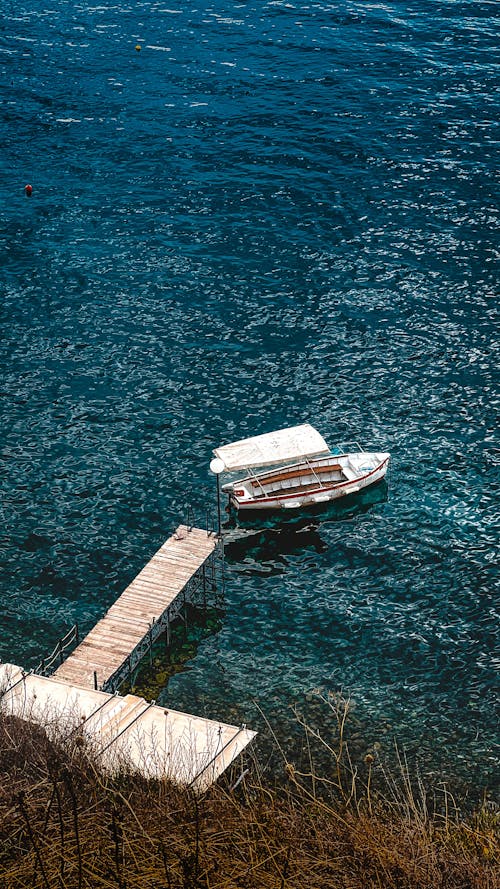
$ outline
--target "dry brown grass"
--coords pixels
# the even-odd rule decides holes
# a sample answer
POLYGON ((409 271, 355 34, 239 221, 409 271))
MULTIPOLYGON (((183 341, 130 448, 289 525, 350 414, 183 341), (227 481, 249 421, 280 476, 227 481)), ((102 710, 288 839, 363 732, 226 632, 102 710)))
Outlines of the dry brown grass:
MULTIPOLYGON (((282 781, 272 783, 259 776, 256 762, 234 788, 237 772, 222 786, 215 786, 202 797, 165 783, 149 783, 135 776, 105 777, 93 764, 91 755, 78 738, 55 745, 43 731, 11 717, 0 717, 0 889, 200 889, 376 889, 499 889, 497 816, 485 807, 467 821, 447 799, 442 813, 429 815, 421 788, 410 781, 404 761, 399 780, 387 779, 386 795, 372 791, 371 760, 366 761, 362 780, 350 760, 343 734, 347 707, 337 702, 332 706, 337 722, 336 746, 331 746, 331 770, 325 778, 315 774, 311 755, 310 767, 300 772, 285 760, 282 781)), ((323 741, 305 725, 306 738, 323 741)))

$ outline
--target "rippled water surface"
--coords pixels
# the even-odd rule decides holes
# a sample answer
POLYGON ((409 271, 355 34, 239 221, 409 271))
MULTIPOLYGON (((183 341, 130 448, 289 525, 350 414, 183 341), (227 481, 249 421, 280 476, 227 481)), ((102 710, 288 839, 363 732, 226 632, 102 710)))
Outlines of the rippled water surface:
POLYGON ((343 504, 289 521, 255 519, 248 527, 228 525, 226 606, 221 631, 201 644, 195 657, 162 693, 172 706, 260 726, 254 701, 284 736, 292 703, 304 701, 313 688, 349 692, 367 744, 390 748, 395 738, 426 765, 491 785, 495 759, 495 645, 497 628, 498 452, 495 437, 498 310, 498 22, 494 3, 455 0, 381 3, 194 3, 187 6, 148 1, 125 4, 7 2, 0 33, 1 97, 2 404, 1 657, 31 668, 75 620, 87 631, 185 515, 185 505, 215 509, 214 483, 206 470, 214 445, 309 419, 330 441, 357 440, 393 454, 387 483, 343 504))

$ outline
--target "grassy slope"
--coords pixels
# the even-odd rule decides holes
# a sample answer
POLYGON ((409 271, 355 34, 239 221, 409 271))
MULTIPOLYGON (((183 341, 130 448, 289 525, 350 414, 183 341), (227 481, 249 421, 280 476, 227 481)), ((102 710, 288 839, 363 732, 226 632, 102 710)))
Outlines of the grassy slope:
POLYGON ((497 816, 487 808, 466 820, 454 812, 429 815, 422 795, 416 795, 404 774, 387 784, 385 798, 370 789, 370 761, 365 769, 364 782, 357 778, 341 735, 337 749, 332 751, 332 772, 325 780, 312 773, 300 774, 287 762, 279 786, 257 776, 257 763, 232 791, 229 781, 200 797, 165 783, 152 784, 134 776, 104 777, 94 765, 91 753, 77 736, 63 743, 50 742, 44 732, 10 717, 0 717, 0 889, 98 889, 103 886, 124 889, 335 889, 499 889, 497 816))

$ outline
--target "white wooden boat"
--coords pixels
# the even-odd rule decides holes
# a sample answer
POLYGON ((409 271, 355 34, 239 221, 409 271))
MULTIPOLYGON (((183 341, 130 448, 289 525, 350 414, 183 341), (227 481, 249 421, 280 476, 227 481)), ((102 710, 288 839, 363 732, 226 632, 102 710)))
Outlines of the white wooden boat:
POLYGON ((384 452, 368 452, 355 445, 353 450, 341 448, 331 450, 319 432, 308 423, 245 439, 214 449, 216 471, 236 474, 244 470, 245 474, 222 485, 221 490, 229 495, 229 504, 237 510, 267 510, 294 509, 312 506, 355 493, 381 480, 386 474, 391 454, 384 452))

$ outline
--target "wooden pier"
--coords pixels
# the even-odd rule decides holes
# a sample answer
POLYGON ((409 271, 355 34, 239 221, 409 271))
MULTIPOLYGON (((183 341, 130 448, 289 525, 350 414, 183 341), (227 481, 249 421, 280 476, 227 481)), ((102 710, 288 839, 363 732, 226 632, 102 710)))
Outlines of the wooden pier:
POLYGON ((223 565, 222 543, 214 533, 182 524, 157 552, 97 624, 69 656, 63 661, 64 644, 60 641, 49 661, 42 661, 38 672, 27 673, 17 665, 0 663, 0 712, 42 725, 50 738, 69 739, 77 734, 88 740, 102 769, 115 774, 124 769, 138 772, 150 779, 167 779, 202 792, 220 776, 256 735, 244 725, 239 727, 172 710, 131 694, 119 696, 117 691, 124 679, 128 678, 159 636, 165 632, 168 641, 171 621, 180 616, 187 603, 206 603, 217 589, 217 559, 223 565), (54 657, 61 663, 51 676, 45 675, 54 657))
POLYGON ((207 593, 216 589, 216 560, 219 555, 220 542, 214 533, 182 524, 162 546, 73 652, 54 672, 53 677, 79 686, 111 692, 116 690, 125 679, 131 676, 134 669, 160 635, 165 632, 168 644, 171 622, 180 615, 188 602, 202 601, 206 604, 207 593))

